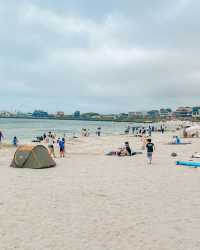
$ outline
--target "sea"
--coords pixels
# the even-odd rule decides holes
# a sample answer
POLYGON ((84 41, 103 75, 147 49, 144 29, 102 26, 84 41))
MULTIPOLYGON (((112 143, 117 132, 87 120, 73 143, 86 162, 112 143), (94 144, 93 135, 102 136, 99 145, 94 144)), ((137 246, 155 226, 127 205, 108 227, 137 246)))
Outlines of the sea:
POLYGON ((51 131, 55 133, 60 137, 62 137, 65 135, 71 137, 75 136, 79 136, 82 128, 89 129, 91 135, 95 135, 95 133, 98 127, 101 127, 102 133, 104 135, 117 134, 124 133, 125 129, 129 126, 141 126, 135 123, 115 122, 91 121, 66 120, 59 120, 37 119, 26 119, 4 118, 0 118, 0 130, 2 131, 5 138, 5 141, 10 142, 15 135, 21 141, 31 141, 37 137, 37 136, 41 136, 45 133, 51 131))

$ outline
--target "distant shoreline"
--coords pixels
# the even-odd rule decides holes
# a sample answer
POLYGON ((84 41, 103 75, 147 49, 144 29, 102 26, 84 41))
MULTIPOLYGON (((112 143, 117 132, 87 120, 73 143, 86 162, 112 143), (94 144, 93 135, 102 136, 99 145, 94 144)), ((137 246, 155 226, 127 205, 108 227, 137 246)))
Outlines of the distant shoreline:
POLYGON ((38 117, 16 116, 6 117, 8 116, 0 116, 0 119, 17 119, 36 120, 48 120, 67 121, 79 121, 98 122, 104 122, 123 123, 146 123, 146 124, 163 122, 172 121, 182 121, 199 122, 199 120, 197 120, 190 118, 179 118, 174 119, 158 118, 147 118, 129 119, 120 119, 122 118, 114 119, 104 119, 88 118, 84 117, 84 118, 63 117, 38 117))
POLYGON ((65 118, 51 117, 24 117, 14 116, 10 117, 4 116, 0 116, 0 119, 18 119, 35 120, 53 120, 64 121, 68 120, 69 121, 83 121, 100 122, 113 122, 118 123, 116 122, 123 123, 156 123, 162 121, 166 121, 168 120, 160 119, 148 119, 148 120, 143 118, 139 119, 132 120, 128 120, 116 119, 117 120, 109 119, 104 119, 86 118, 71 118, 63 117, 65 118))

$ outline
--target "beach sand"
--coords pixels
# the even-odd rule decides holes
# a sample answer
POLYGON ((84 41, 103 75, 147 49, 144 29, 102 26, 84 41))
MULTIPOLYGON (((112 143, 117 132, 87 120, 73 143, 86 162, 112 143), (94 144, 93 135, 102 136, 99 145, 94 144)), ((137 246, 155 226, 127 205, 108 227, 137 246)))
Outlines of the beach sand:
POLYGON ((137 151, 141 151, 141 142, 139 138, 128 136, 115 136, 82 138, 67 142, 67 154, 65 159, 56 159, 57 167, 43 170, 19 169, 10 168, 9 166, 15 150, 11 148, 0 148, 0 250, 7 250, 136 250, 200 250, 200 233, 200 168, 194 169, 183 167, 176 167, 175 160, 189 160, 193 152, 200 152, 200 139, 192 139, 192 145, 171 146, 166 144, 174 134, 169 132, 163 135, 159 133, 152 134, 156 149, 152 166, 148 165, 145 152, 141 155, 130 157, 122 157, 104 156, 105 153, 117 148, 125 141, 129 141, 132 147, 137 151), (175 159, 170 156, 173 151, 179 154, 175 159))

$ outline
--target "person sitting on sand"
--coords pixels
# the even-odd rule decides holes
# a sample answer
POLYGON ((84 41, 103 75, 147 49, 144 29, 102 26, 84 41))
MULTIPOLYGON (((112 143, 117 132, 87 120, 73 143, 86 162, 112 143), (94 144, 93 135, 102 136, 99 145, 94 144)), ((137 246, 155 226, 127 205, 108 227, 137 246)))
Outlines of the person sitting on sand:
POLYGON ((173 136, 172 144, 181 144, 181 141, 179 137, 177 136, 173 136))
POLYGON ((132 152, 130 147, 129 142, 125 142, 124 145, 124 147, 119 150, 117 154, 119 156, 131 156, 132 154, 132 152))
POLYGON ((125 146, 124 146, 127 152, 128 156, 131 156, 132 155, 132 151, 130 147, 129 142, 125 142, 125 146))
POLYGON ((175 138, 175 142, 176 144, 180 144, 181 142, 179 137, 177 135, 175 138))
POLYGON ((19 142, 16 136, 13 137, 13 143, 12 141, 13 146, 17 147, 18 146, 18 142, 19 142))
POLYGON ((118 149, 117 151, 112 151, 105 155, 114 156, 112 155, 121 156, 130 156, 132 155, 132 151, 130 147, 128 142, 125 142, 123 147, 118 149))

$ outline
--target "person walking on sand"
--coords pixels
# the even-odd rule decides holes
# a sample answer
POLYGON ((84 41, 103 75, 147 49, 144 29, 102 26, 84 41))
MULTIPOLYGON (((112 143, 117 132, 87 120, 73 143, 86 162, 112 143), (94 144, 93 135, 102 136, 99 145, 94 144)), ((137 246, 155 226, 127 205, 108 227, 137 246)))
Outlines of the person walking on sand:
POLYGON ((147 148, 147 153, 148 163, 151 164, 152 163, 152 159, 153 153, 155 149, 155 147, 154 142, 153 144, 151 139, 147 139, 146 150, 147 148))

